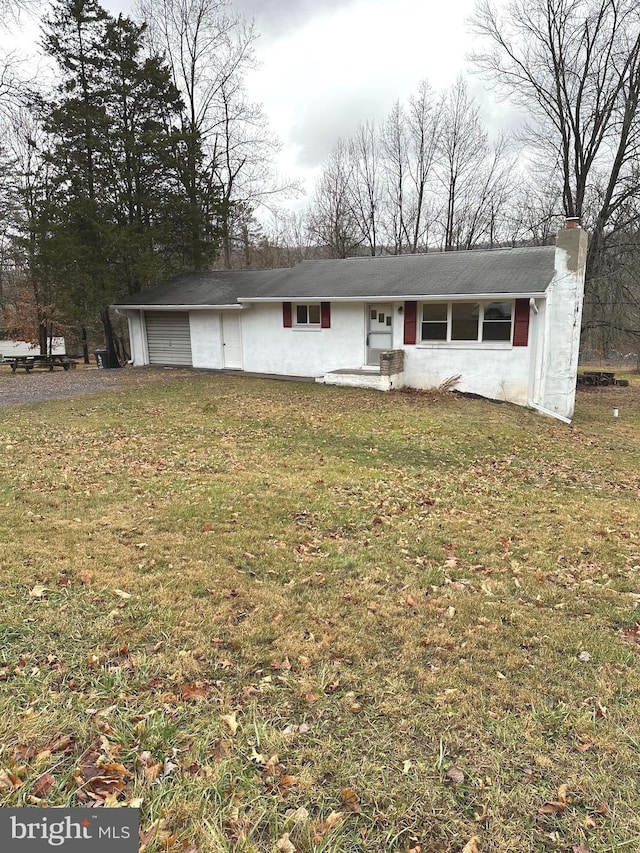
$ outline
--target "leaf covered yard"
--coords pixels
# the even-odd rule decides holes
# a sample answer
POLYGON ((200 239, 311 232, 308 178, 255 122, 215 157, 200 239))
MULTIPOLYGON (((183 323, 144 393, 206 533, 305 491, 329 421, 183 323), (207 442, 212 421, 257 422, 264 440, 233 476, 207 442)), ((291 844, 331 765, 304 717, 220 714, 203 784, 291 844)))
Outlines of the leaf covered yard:
POLYGON ((640 743, 640 394, 637 386, 580 391, 575 423, 571 428, 526 410, 448 395, 381 394, 312 385, 151 370, 126 373, 121 388, 108 394, 0 409, 0 805, 140 807, 141 851, 328 853, 355 851, 569 851, 607 853, 639 849, 638 754, 640 743))

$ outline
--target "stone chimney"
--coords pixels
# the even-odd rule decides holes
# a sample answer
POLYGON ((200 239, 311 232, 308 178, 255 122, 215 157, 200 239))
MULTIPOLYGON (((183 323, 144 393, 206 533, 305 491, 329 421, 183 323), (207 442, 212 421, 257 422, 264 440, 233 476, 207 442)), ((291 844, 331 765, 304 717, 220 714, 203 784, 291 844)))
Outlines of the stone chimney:
POLYGON ((581 269, 584 277, 584 269, 586 265, 586 257, 588 241, 587 234, 581 227, 579 217, 568 217, 565 222, 565 227, 559 230, 556 240, 556 271, 563 267, 567 270, 578 273, 581 269), (560 249, 564 257, 559 257, 560 249))

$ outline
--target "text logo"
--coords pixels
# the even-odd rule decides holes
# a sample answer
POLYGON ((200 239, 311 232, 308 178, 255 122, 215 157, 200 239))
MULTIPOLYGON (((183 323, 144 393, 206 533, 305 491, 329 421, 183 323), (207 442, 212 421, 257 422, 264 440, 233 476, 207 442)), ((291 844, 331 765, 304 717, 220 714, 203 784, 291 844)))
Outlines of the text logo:
POLYGON ((56 849, 69 853, 87 853, 87 841, 91 842, 90 853, 138 853, 138 841, 139 814, 137 809, 104 809, 92 810, 77 808, 43 809, 34 808, 0 808, 0 850, 10 853, 40 853, 56 849))

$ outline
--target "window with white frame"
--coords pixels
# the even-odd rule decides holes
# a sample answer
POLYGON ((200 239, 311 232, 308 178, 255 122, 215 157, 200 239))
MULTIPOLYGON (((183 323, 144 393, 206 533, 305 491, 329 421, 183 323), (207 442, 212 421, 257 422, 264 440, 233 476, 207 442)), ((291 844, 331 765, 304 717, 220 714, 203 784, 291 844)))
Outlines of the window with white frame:
POLYGON ((320 326, 321 322, 321 312, 320 303, 299 303, 294 306, 295 325, 300 326, 320 326))
POLYGON ((513 301, 487 301, 485 302, 472 302, 426 303, 422 304, 421 329, 421 342, 498 342, 511 343, 513 320, 513 301))

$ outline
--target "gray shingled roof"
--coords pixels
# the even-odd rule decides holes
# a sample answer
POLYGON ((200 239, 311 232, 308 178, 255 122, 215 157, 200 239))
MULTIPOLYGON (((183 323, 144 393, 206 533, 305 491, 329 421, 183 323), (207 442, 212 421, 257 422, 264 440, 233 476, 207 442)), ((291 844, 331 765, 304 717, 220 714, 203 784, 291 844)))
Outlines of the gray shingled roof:
POLYGON ((230 305, 247 300, 329 300, 338 298, 369 299, 385 297, 426 297, 492 294, 543 294, 553 278, 555 247, 540 247, 484 251, 473 251, 303 262, 292 268, 263 271, 216 271, 178 276, 153 288, 120 301, 116 307, 179 305, 230 305))
POLYGON ((238 297, 255 295, 255 291, 267 287, 269 281, 289 272, 289 268, 259 271, 237 270, 229 271, 225 270, 183 274, 169 279, 152 288, 119 300, 115 307, 158 306, 168 305, 185 306, 220 305, 236 305, 238 297))

